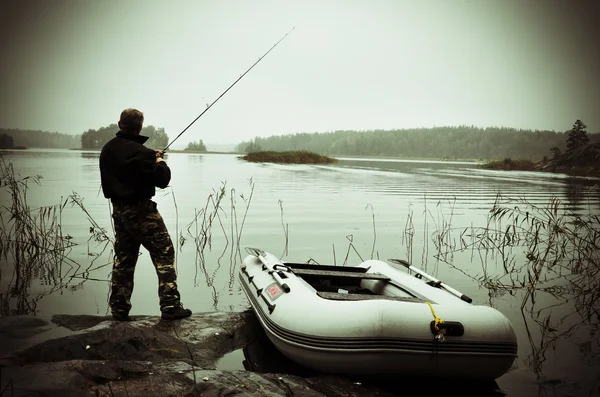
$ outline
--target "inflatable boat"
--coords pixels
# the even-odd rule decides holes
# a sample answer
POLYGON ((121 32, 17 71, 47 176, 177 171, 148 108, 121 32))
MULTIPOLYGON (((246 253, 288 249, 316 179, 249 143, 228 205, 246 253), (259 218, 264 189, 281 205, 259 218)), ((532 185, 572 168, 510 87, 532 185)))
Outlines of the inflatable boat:
POLYGON ((283 262, 274 255, 256 248, 246 248, 248 255, 244 259, 239 272, 240 283, 251 307, 274 346, 286 357, 304 367, 324 373, 385 376, 408 375, 460 379, 490 380, 498 378, 510 369, 517 355, 517 339, 510 321, 496 309, 482 305, 473 305, 470 298, 430 275, 399 259, 382 260, 367 260, 355 266, 344 266, 283 262))

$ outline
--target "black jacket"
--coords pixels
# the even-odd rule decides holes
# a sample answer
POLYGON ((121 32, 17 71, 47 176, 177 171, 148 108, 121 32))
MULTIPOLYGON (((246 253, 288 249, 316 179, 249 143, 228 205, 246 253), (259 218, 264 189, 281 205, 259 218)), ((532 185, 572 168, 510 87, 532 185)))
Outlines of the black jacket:
POLYGON ((168 186, 171 178, 171 172, 165 161, 156 164, 156 155, 154 150, 147 148, 143 144, 149 137, 118 131, 116 136, 103 146, 100 156, 100 168, 102 189, 105 197, 117 201, 131 203, 152 198, 155 194, 155 187, 164 188, 168 186))

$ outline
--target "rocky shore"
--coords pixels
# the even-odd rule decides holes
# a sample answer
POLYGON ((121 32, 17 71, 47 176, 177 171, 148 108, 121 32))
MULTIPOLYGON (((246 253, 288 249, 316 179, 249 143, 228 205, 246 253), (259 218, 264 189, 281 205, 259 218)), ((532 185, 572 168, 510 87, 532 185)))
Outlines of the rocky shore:
POLYGON ((600 142, 594 142, 567 153, 559 154, 553 158, 539 162, 535 165, 535 169, 539 171, 552 172, 561 172, 576 176, 585 176, 600 177, 600 142))
MULTIPOLYGON (((370 383, 342 377, 311 373, 295 367, 269 349, 269 344, 252 311, 238 313, 214 313, 196 314, 185 320, 170 322, 151 316, 134 317, 132 322, 117 322, 106 316, 55 315, 50 322, 34 316, 20 316, 0 318, 0 396, 196 396, 383 396, 399 395, 403 383, 396 380, 391 383, 370 383), (231 370, 217 369, 217 363, 223 356, 238 349, 244 349, 245 369, 231 370)), ((485 385, 484 395, 502 395, 495 386, 485 385)), ((483 395, 477 387, 477 395, 483 395)), ((461 394, 465 395, 464 386, 461 394)))

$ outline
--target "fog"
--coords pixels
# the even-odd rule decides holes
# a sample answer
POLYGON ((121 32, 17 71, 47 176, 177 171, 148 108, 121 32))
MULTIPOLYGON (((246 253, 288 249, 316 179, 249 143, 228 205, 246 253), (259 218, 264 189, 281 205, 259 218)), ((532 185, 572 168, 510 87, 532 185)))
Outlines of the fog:
POLYGON ((172 140, 288 31, 295 29, 192 126, 171 148, 183 148, 190 140, 218 143, 237 143, 258 136, 341 130, 395 129, 449 125, 502 126, 527 129, 568 130, 576 119, 583 119, 591 132, 600 131, 600 43, 596 26, 600 26, 598 1, 518 0, 435 0, 311 1, 226 0, 188 1, 129 0, 125 1, 37 0, 21 1, 1 0, 0 30, 1 72, 0 127, 51 131, 74 134, 116 123, 122 108, 135 107, 144 112, 147 124, 164 127, 172 140))

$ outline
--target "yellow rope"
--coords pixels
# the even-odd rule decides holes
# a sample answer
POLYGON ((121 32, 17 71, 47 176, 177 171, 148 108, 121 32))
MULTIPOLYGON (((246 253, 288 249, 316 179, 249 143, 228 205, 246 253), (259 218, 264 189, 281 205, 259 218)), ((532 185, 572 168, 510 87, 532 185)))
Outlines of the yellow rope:
POLYGON ((431 303, 429 302, 425 302, 430 308, 435 320, 435 324, 434 327, 436 331, 436 332, 440 332, 438 325, 444 322, 442 319, 437 316, 433 307, 431 303))

